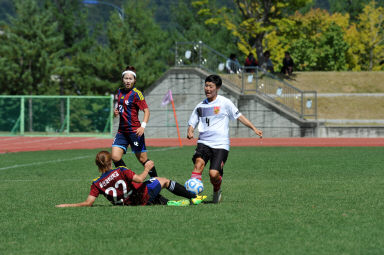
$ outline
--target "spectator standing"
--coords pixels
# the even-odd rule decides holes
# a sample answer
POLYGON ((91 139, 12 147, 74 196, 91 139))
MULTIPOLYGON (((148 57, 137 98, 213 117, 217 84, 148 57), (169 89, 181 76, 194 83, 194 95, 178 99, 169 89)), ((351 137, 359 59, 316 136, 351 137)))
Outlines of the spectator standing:
POLYGON ((264 59, 263 61, 262 68, 263 68, 265 72, 266 71, 273 73, 274 71, 274 66, 271 60, 270 59, 270 53, 269 51, 265 51, 263 55, 264 59))
POLYGON ((253 53, 249 53, 249 54, 245 61, 244 66, 247 67, 253 67, 251 68, 245 68, 245 71, 249 73, 251 72, 255 72, 255 67, 258 66, 258 62, 254 56, 253 53))
POLYGON ((240 64, 237 59, 236 55, 232 53, 228 59, 227 58, 226 64, 226 68, 227 72, 232 74, 234 73, 238 73, 240 70, 240 64))

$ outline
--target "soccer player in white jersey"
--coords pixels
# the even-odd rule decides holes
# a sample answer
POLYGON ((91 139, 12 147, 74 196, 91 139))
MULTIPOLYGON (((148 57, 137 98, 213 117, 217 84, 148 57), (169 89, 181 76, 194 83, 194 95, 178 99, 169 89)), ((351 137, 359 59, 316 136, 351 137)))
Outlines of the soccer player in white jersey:
POLYGON ((197 105, 193 111, 188 122, 187 138, 191 140, 194 136, 194 130, 198 125, 199 136, 196 149, 192 159, 194 163, 194 168, 192 172, 191 178, 196 178, 201 180, 203 171, 206 164, 210 161, 210 166, 209 170, 210 180, 213 186, 213 203, 219 203, 221 200, 221 187, 223 172, 223 168, 228 156, 230 144, 229 131, 229 120, 234 120, 238 119, 240 122, 254 131, 256 135, 262 137, 263 132, 255 127, 247 118, 242 115, 234 104, 229 99, 217 94, 222 84, 221 76, 215 75, 206 76, 204 91, 205 91, 206 99, 197 105))

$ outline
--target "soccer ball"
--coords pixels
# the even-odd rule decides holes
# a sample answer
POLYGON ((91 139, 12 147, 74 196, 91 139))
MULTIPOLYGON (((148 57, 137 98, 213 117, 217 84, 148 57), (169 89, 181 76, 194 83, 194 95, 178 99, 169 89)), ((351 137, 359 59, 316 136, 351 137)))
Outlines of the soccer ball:
POLYGON ((203 192, 204 188, 203 184, 201 180, 195 178, 191 178, 185 182, 185 187, 188 191, 197 195, 203 192))

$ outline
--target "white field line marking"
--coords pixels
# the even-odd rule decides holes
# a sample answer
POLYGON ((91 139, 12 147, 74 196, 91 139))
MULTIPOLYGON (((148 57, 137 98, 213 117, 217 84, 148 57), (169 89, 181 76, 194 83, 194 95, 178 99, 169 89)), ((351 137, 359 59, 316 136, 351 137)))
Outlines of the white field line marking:
POLYGON ((80 159, 89 158, 92 156, 81 156, 79 157, 69 158, 65 159, 61 159, 46 161, 35 162, 26 164, 20 164, 6 167, 0 168, 0 170, 4 170, 14 168, 30 166, 37 165, 45 164, 50 163, 54 163, 68 161, 76 160, 80 159))
MULTIPOLYGON (((82 156, 71 158, 54 160, 48 161, 44 161, 36 162, 25 164, 20 164, 6 167, 0 168, 0 171, 3 170, 14 168, 22 167, 26 167, 36 165, 40 165, 50 163, 55 163, 67 161, 77 160, 81 159, 94 157, 93 155, 91 156, 82 156)), ((164 151, 169 150, 176 149, 179 147, 163 147, 165 148, 150 150, 152 152, 164 151)))
POLYGON ((28 141, 24 141, 14 142, 12 145, 17 148, 23 147, 21 148, 23 148, 28 144, 32 144, 32 146, 28 146, 34 148, 37 146, 41 146, 36 144, 38 143, 41 142, 47 143, 45 142, 51 142, 51 141, 55 144, 59 145, 68 144, 74 144, 91 141, 100 139, 98 138, 92 138, 94 137, 86 138, 79 138, 75 140, 71 139, 69 141, 65 139, 60 139, 60 137, 46 137, 48 138, 35 139, 28 141))
POLYGON ((33 180, 29 179, 19 179, 13 180, 10 179, 6 180, 0 180, 0 182, 38 182, 50 182, 54 181, 67 182, 84 181, 89 181, 89 178, 88 180, 82 179, 62 179, 58 180, 46 179, 37 179, 33 180))

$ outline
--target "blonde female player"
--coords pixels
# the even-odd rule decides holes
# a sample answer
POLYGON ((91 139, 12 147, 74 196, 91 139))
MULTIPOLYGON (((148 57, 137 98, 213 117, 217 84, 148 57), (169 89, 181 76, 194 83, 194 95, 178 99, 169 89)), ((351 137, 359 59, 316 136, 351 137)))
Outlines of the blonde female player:
MULTIPOLYGON (((116 106, 114 111, 114 115, 116 118, 120 114, 119 128, 112 144, 112 158, 113 162, 116 167, 126 165, 122 158, 123 154, 125 154, 129 145, 132 151, 141 164, 145 165, 148 160, 144 133, 150 114, 147 104, 141 91, 135 87, 136 81, 136 69, 132 66, 127 66, 125 70, 122 73, 122 82, 124 87, 118 90, 115 96, 116 106), (140 123, 138 116, 140 110, 144 112, 143 121, 140 123)), ((155 165, 149 172, 150 177, 156 177, 157 175, 155 165)))

